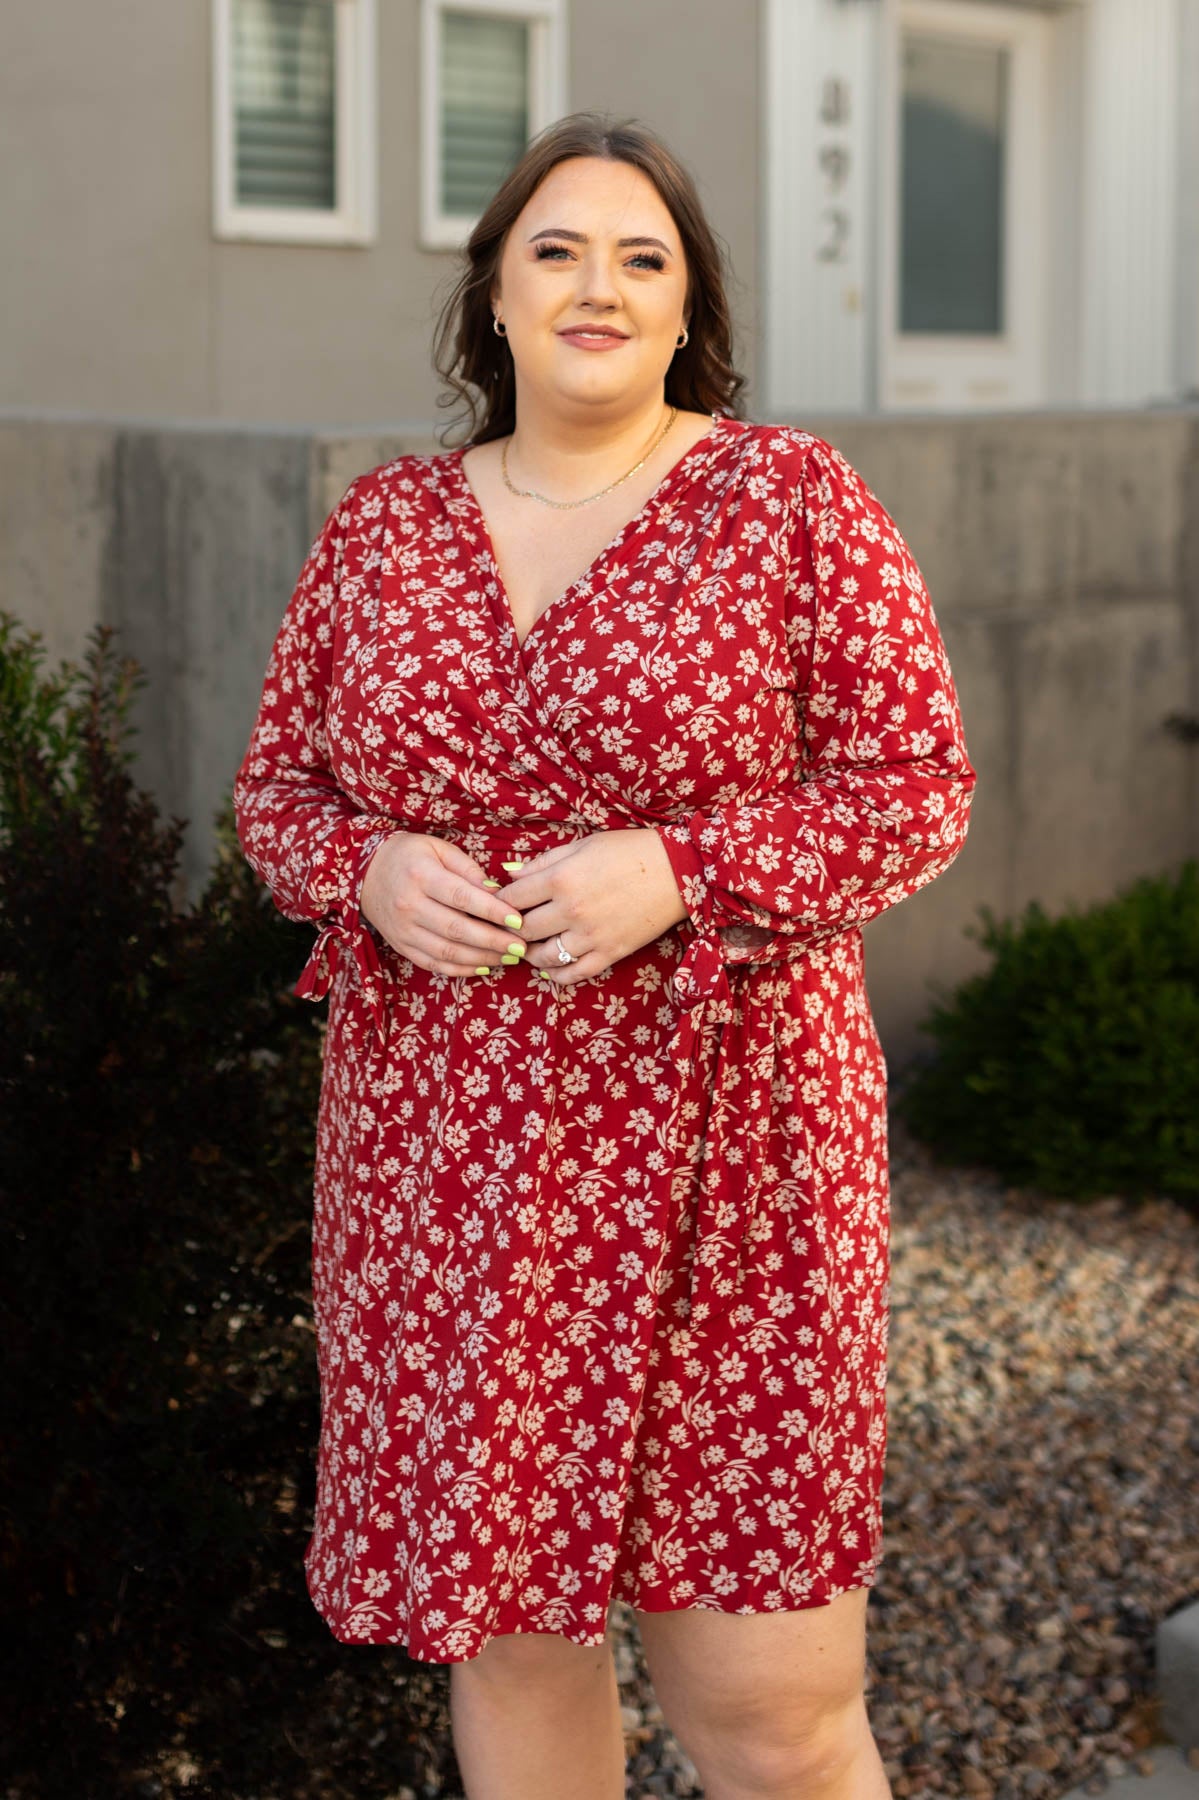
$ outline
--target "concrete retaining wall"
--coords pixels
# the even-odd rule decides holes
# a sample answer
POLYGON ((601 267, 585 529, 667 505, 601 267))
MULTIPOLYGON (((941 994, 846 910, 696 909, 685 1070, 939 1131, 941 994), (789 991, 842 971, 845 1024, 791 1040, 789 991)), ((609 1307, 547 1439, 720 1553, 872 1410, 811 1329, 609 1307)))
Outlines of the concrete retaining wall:
MULTIPOLYGON (((860 471, 903 529, 926 579, 949 652, 979 780, 967 847, 947 874, 866 929, 870 990, 881 1037, 894 1071, 925 1044, 916 1028, 935 987, 947 988, 980 964, 979 950, 962 932, 984 902, 1003 915, 1035 897, 1052 909, 1106 896, 1139 874, 1160 871, 1199 851, 1198 749, 1166 726, 1170 714, 1199 715, 1199 408, 1152 412, 793 421, 835 444, 860 471)), ((52 656, 78 657, 93 623, 111 621, 150 679, 139 701, 139 773, 167 810, 189 820, 183 879, 194 894, 209 863, 212 819, 245 747, 273 634, 315 530, 354 474, 402 452, 439 449, 433 433, 391 436, 160 426, 0 415, 0 604, 44 631, 52 656)))

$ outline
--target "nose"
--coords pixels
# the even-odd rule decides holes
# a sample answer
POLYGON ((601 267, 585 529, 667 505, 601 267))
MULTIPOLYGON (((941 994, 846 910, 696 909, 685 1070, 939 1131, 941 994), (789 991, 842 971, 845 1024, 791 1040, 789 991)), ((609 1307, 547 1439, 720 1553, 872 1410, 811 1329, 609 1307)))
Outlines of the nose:
POLYGON ((608 252, 594 244, 578 259, 576 279, 576 303, 582 306, 590 306, 600 309, 607 309, 619 304, 619 297, 608 252))

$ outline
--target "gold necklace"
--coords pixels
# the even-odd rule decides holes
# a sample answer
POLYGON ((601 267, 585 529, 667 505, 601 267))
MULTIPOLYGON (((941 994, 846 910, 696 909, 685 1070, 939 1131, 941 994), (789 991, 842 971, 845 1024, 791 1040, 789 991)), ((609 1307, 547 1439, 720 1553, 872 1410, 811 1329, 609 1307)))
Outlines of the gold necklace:
POLYGON ((562 509, 574 508, 589 503, 607 493, 627 479, 644 465, 673 424, 678 412, 677 407, 671 406, 670 416, 645 455, 622 476, 597 493, 580 500, 565 502, 553 500, 533 490, 526 490, 515 487, 508 476, 507 461, 509 438, 504 441, 501 459, 501 470, 506 486, 516 495, 535 498, 550 506, 562 509))

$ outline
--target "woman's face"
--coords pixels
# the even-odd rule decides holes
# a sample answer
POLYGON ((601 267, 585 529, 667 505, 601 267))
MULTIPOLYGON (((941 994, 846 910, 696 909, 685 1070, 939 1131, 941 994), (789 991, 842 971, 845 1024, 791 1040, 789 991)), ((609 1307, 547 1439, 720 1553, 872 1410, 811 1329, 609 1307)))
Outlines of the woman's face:
POLYGON ((648 175, 624 162, 576 156, 554 166, 510 227, 501 256, 491 310, 504 324, 515 365, 518 396, 523 388, 551 405, 563 400, 635 402, 661 391, 686 316, 687 274, 681 240, 669 210, 648 175), (623 335, 599 350, 563 334, 573 326, 605 326, 623 335))

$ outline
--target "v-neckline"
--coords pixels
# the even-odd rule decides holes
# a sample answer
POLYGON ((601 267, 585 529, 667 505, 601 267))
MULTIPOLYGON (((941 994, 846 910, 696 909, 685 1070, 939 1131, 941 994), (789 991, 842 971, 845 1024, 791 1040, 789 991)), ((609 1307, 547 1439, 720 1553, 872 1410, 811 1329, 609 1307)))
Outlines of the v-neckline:
POLYGON ((523 663, 525 649, 548 615, 569 600, 621 546, 628 535, 664 497, 666 493, 702 451, 711 451, 722 434, 722 428, 729 422, 725 415, 713 412, 711 426, 664 474, 644 503, 624 524, 578 576, 537 614, 523 639, 519 635, 509 595, 499 567, 490 530, 478 499, 463 466, 464 453, 472 445, 462 445, 448 452, 449 465, 481 535, 484 550, 492 572, 518 655, 523 663))

